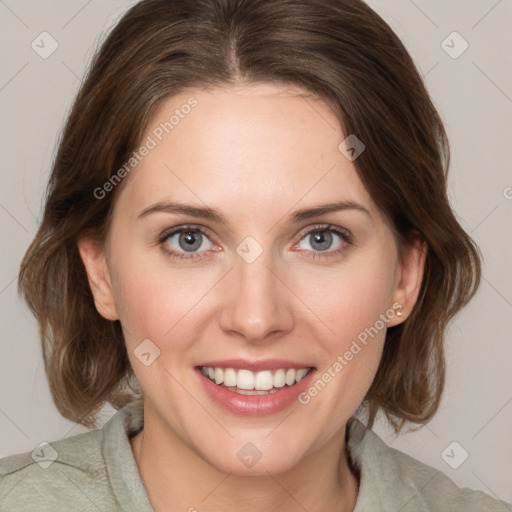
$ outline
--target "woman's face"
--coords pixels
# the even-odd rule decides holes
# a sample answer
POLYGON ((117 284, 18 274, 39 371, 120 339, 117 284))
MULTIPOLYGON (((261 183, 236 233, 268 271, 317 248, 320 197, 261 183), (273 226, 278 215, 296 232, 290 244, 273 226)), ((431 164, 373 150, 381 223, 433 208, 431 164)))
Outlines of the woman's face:
MULTIPOLYGON (((410 250, 400 265, 392 231, 363 186, 353 162, 338 148, 345 138, 337 118, 324 102, 297 95, 298 90, 267 84, 185 92, 166 100, 154 115, 141 144, 149 148, 131 172, 117 200, 109 234, 105 283, 92 285, 98 310, 109 319, 120 318, 132 367, 143 390, 153 433, 182 443, 213 466, 226 472, 259 474, 283 472, 342 435, 346 423, 362 401, 376 373, 383 348, 386 328, 404 320, 412 308, 422 267, 421 252, 410 250), (216 380, 227 379, 228 386, 210 381, 207 367, 216 380), (340 205, 337 209, 321 212, 324 205, 340 205), (250 390, 256 384, 260 394, 250 390)), ((94 270, 86 251, 81 248, 90 278, 94 270)), ((363 141, 371 152, 371 141, 363 141)))

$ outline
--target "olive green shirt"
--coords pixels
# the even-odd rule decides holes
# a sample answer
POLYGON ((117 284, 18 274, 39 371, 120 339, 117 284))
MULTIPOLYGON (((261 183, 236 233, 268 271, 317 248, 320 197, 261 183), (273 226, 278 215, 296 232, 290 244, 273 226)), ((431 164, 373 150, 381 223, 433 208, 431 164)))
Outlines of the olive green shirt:
MULTIPOLYGON (((0 512, 60 512, 79 511, 83 512, 116 511, 153 512, 134 459, 129 438, 143 428, 143 404, 139 400, 118 410, 103 428, 43 445, 33 451, 0 459, 0 512)), ((369 430, 359 421, 353 418, 349 421, 347 447, 352 461, 360 471, 361 480, 355 512, 426 512, 511 512, 512 507, 504 502, 492 498, 483 492, 459 488, 444 474, 385 444, 373 431, 369 430)))

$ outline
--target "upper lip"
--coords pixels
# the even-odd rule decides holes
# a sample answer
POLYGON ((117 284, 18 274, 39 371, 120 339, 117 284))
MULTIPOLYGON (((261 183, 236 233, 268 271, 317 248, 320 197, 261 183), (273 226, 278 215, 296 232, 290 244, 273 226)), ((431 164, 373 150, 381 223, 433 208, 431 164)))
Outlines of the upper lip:
POLYGON ((198 367, 215 367, 222 368, 245 369, 255 372, 256 371, 286 369, 314 368, 311 364, 298 362, 289 360, 279 359, 254 360, 236 359, 228 359, 226 360, 217 360, 204 362, 198 365, 198 367))

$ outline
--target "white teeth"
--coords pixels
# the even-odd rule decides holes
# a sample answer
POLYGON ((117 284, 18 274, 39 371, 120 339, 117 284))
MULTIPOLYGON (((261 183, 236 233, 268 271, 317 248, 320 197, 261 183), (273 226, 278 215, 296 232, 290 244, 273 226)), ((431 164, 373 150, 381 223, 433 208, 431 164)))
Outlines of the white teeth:
POLYGON ((225 386, 232 387, 233 387, 237 386, 237 374, 234 369, 230 368, 224 370, 224 382, 225 386))
POLYGON ((289 386, 293 385, 295 382, 296 374, 296 370, 292 369, 289 369, 286 373, 285 379, 285 383, 289 386))
POLYGON ((216 384, 222 384, 224 379, 224 373, 222 369, 220 368, 215 368, 214 372, 214 376, 216 384))
POLYGON ((309 368, 293 369, 278 369, 273 373, 269 370, 255 372, 245 369, 236 370, 232 368, 206 367, 201 367, 201 373, 219 385, 223 385, 228 388, 234 388, 242 394, 265 394, 274 392, 286 385, 291 386, 301 381, 309 372, 309 368))
POLYGON ((255 378, 254 389, 259 390, 268 390, 272 389, 273 385, 273 377, 271 371, 262 371, 257 373, 255 378))
POLYGON ((237 378, 237 382, 236 386, 240 389, 247 390, 251 390, 255 389, 254 386, 254 375, 252 371, 242 369, 238 371, 237 378))
POLYGON ((278 369, 275 373, 273 377, 273 381, 274 387, 279 388, 284 387, 286 383, 285 380, 285 371, 282 369, 278 369))
POLYGON ((308 372, 308 370, 306 369, 298 369, 296 373, 296 382, 300 382, 306 375, 308 372))

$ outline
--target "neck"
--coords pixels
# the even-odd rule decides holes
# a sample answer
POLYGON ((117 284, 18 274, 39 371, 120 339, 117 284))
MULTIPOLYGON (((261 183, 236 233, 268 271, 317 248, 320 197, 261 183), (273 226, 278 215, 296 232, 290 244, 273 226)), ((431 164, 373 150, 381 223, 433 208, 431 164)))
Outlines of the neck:
POLYGON ((285 472, 260 476, 241 476, 223 472, 209 464, 172 432, 159 427, 158 422, 148 421, 145 408, 144 429, 131 439, 132 450, 149 499, 155 512, 194 511, 216 511, 235 510, 242 512, 294 512, 301 509, 310 512, 322 512, 326 510, 353 511, 357 499, 359 479, 357 472, 350 465, 345 442, 345 428, 330 439, 318 450, 307 455, 296 465, 285 472))

